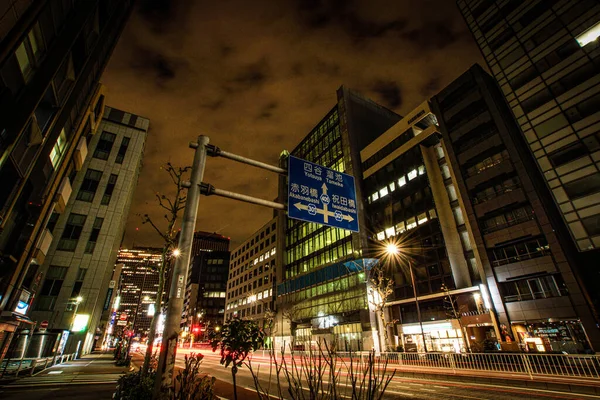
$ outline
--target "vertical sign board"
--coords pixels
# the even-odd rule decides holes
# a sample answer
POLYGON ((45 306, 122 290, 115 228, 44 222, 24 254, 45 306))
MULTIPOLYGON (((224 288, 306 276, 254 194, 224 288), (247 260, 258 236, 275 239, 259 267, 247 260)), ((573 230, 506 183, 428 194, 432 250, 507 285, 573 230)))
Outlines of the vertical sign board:
POLYGON ((288 217, 301 220, 357 232, 359 232, 356 194, 354 177, 290 155, 288 169, 288 217))

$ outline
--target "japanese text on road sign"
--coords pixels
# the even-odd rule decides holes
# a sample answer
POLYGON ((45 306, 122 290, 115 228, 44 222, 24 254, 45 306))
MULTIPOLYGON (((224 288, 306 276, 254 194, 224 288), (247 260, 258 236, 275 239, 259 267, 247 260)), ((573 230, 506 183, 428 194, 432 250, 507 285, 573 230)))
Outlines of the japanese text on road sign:
POLYGON ((289 159, 288 178, 289 183, 288 190, 288 217, 358 232, 357 204, 354 177, 290 155, 289 159))

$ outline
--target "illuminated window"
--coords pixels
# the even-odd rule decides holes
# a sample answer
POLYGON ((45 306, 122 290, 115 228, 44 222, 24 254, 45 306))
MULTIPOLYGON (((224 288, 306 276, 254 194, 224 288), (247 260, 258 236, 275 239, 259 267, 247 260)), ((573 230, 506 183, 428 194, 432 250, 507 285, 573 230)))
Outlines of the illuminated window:
POLYGON ((442 167, 442 174, 444 178, 445 179, 449 179, 451 177, 449 168, 447 164, 444 164, 442 167))
POLYGON ((393 226, 388 228, 385 231, 386 237, 391 237, 395 235, 395 230, 393 226))
POLYGON ((418 173, 416 168, 408 173, 408 179, 411 180, 415 179, 416 178, 418 173))
POLYGON ((388 193, 388 191, 387 187, 383 187, 385 188, 380 189, 379 193, 381 198, 385 197, 388 193))
POLYGON ((583 47, 588 44, 592 42, 597 40, 600 35, 600 22, 599 22, 593 26, 579 35, 576 39, 580 46, 583 47))
POLYGON ((384 231, 377 233, 377 240, 381 240, 379 241, 385 240, 385 231, 384 231))
POLYGON ((419 176, 420 175, 421 175, 425 174, 425 168, 424 166, 420 166, 418 169, 419 176))
POLYGON ((403 176, 399 178, 398 182, 398 186, 401 187, 405 185, 406 185, 406 178, 403 176))
POLYGON ((389 188, 391 192, 395 191, 396 187, 394 182, 392 182, 389 184, 389 188))
POLYGON ((378 192, 376 192, 371 195, 373 196, 371 196, 373 201, 375 201, 379 199, 379 195, 378 192))
POLYGON ((67 142, 65 132, 63 127, 60 134, 54 146, 51 151, 50 155, 50 159, 53 167, 56 169, 61 159, 63 154, 66 147, 67 142))
POLYGON ((400 234, 404 232, 405 232, 406 228, 405 227, 405 222, 403 221, 397 224, 396 224, 395 228, 396 230, 396 234, 400 234))
POLYGON ((406 221, 407 225, 406 224, 406 229, 409 230, 417 227, 417 223, 415 217, 412 217, 406 221))
POLYGON ((419 225, 423 224, 428 221, 426 213, 423 213, 418 216, 418 221, 417 221, 419 225))

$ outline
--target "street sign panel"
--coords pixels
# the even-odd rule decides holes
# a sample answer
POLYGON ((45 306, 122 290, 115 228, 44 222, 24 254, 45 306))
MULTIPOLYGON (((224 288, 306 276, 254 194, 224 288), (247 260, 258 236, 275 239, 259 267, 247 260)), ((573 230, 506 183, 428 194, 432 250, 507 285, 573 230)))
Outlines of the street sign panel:
POLYGON ((354 177, 290 155, 288 169, 288 217, 329 226, 358 232, 357 202, 354 177))

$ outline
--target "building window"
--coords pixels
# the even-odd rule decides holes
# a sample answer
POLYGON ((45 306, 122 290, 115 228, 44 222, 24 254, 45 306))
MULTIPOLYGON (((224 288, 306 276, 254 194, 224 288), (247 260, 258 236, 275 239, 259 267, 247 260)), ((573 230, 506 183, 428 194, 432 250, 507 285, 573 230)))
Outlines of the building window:
POLYGON ((130 138, 126 137, 123 137, 119 150, 117 154, 115 162, 119 164, 122 164, 130 141, 130 138))
POLYGON ((600 215, 595 215, 582 219, 582 221, 581 221, 585 228, 587 232, 590 236, 600 235, 600 215))
POLYGON ((86 245, 85 253, 91 254, 94 251, 99 234, 103 223, 103 218, 97 217, 96 216, 90 236, 86 245))
POLYGON ((559 274, 545 276, 500 283, 500 288, 505 302, 523 301, 563 296, 568 294, 567 287, 559 274))
POLYGON ((58 137, 56 142, 51 151, 50 155, 50 159, 53 167, 56 169, 64 153, 67 143, 65 132, 63 127, 60 133, 59 137, 58 137))
POLYGON ((45 49, 44 43, 39 25, 39 23, 36 23, 33 28, 28 34, 24 41, 20 44, 15 53, 18 64, 25 81, 28 81, 33 70, 40 61, 45 49))
POLYGON ((567 194, 569 198, 573 199, 586 196, 600 191, 600 173, 594 173, 596 174, 589 175, 585 177, 565 184, 564 189, 567 194))
POLYGON ((71 213, 69 217, 62 236, 58 243, 57 250, 68 251, 73 251, 76 249, 77 243, 81 235, 82 230, 85 223, 86 217, 85 215, 71 213))
POLYGON ((114 174, 111 174, 110 176, 103 196, 101 202, 102 205, 108 205, 112 196, 117 181, 118 175, 114 174))
POLYGON ((102 176, 102 172, 98 170, 88 169, 77 196, 77 200, 92 202, 102 176))
POLYGON ((81 293, 83 282, 88 268, 79 268, 76 280, 74 283, 70 298, 72 300, 67 303, 66 311, 74 311, 76 307, 76 303, 73 300, 77 298, 81 293))
POLYGON ((491 254, 494 267, 495 266, 499 266, 544 256, 549 254, 549 246, 545 238, 541 237, 536 239, 532 239, 515 244, 499 247, 492 249, 491 254))
POLYGON ((50 266, 47 272, 45 281, 39 294, 40 294, 36 307, 37 310, 54 310, 55 303, 63 284, 68 268, 66 267, 54 266, 50 266))
POLYGON ((527 205, 527 206, 517 208, 512 210, 506 211, 500 214, 487 219, 483 221, 483 227, 484 225, 483 233, 486 234, 527 221, 535 219, 533 210, 531 206, 527 205))
POLYGON ((115 134, 109 132, 103 131, 99 140, 96 147, 93 157, 98 159, 107 160, 110 154, 113 145, 116 138, 115 134))

